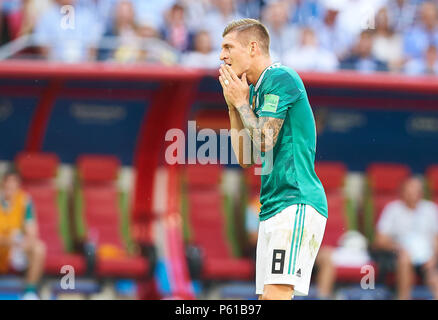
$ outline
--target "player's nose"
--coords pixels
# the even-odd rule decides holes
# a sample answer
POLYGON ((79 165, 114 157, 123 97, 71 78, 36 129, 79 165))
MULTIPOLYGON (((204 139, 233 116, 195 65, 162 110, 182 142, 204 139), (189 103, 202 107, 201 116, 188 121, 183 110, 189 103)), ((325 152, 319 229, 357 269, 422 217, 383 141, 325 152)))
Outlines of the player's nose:
POLYGON ((220 60, 223 61, 228 57, 226 56, 224 50, 221 50, 220 56, 220 60))

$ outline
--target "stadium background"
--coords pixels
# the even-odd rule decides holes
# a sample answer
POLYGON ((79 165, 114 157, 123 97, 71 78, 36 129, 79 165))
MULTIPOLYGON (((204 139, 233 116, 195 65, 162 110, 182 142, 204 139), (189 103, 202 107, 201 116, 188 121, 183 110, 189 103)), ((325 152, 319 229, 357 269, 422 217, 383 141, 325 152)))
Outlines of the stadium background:
MULTIPOLYGON (((438 15, 429 16, 431 1, 237 1, 214 0, 172 1, 133 0, 21 1, 2 1, 2 27, 0 55, 0 174, 15 164, 35 202, 41 237, 49 249, 41 292, 43 298, 243 298, 254 299, 253 272, 254 264, 247 252, 246 208, 257 191, 257 182, 235 165, 168 164, 164 153, 171 142, 165 139, 168 130, 178 128, 187 134, 189 120, 195 120, 197 131, 208 128, 217 131, 229 128, 228 117, 217 78, 219 62, 217 48, 223 26, 234 17, 262 18, 275 31, 272 40, 273 56, 290 63, 300 74, 306 86, 316 119, 318 132, 317 169, 329 197, 330 226, 326 233, 326 245, 338 245, 342 234, 350 230, 359 231, 371 244, 375 220, 385 203, 396 197, 401 180, 410 172, 423 177, 428 198, 437 199, 438 135, 438 55, 438 15), (76 290, 66 292, 59 287, 62 265, 75 267, 76 290), (351 39, 346 43, 324 42, 324 24, 333 13, 337 17, 332 39, 351 39), (72 29, 60 27, 68 11, 61 13, 61 5, 73 5, 76 26, 72 29), (388 32, 374 18, 383 11, 388 15, 388 32), (435 38, 424 40, 421 33, 431 23, 435 38), (359 11, 359 20, 351 16, 359 11)), ((392 285, 377 284, 377 290, 360 290, 361 266, 337 265, 337 298, 391 299, 392 285)), ((19 274, 0 275, 0 298, 17 299, 23 284, 19 274)), ((418 284, 414 296, 419 298, 431 297, 422 284, 418 284)), ((226 151, 231 158, 231 147, 224 151, 218 144, 218 157, 226 151)))

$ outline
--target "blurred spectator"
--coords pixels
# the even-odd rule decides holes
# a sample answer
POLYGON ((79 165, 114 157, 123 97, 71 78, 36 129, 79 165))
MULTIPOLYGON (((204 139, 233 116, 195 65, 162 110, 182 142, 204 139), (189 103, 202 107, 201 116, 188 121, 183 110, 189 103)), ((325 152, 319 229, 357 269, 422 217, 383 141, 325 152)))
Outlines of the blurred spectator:
POLYGON ((386 6, 389 19, 390 27, 396 32, 402 32, 410 28, 414 22, 416 11, 416 4, 412 2, 417 2, 419 1, 405 0, 388 0, 386 6))
POLYGON ((219 57, 219 53, 212 50, 212 43, 210 35, 207 31, 199 31, 196 35, 194 41, 194 50, 187 53, 182 56, 182 64, 188 67, 212 69, 219 67, 220 63, 219 57))
POLYGON ((178 0, 179 3, 184 6, 186 14, 186 23, 188 24, 189 28, 192 32, 198 30, 202 30, 203 26, 203 21, 202 17, 204 17, 211 8, 211 0, 178 0))
POLYGON ((336 279, 336 267, 333 260, 333 256, 335 251, 335 247, 326 246, 322 246, 319 250, 318 254, 315 261, 316 269, 316 276, 317 294, 320 299, 328 299, 332 298, 333 292, 334 287, 336 279))
MULTIPOLYGON (((35 4, 35 0, 2 0, 0 3, 0 45, 8 42, 18 37, 23 34, 22 29, 25 28, 27 29, 27 25, 33 25, 29 18, 32 17, 31 14, 36 17, 37 12, 30 9, 37 9, 35 8, 31 8, 31 4, 35 4)), ((45 1, 40 1, 43 3, 45 1)))
POLYGON ((313 25, 322 19, 323 9, 322 5, 320 0, 287 0, 293 7, 293 14, 291 17, 291 22, 298 25, 303 26, 309 26, 313 25))
POLYGON ((263 16, 263 21, 269 30, 271 54, 275 60, 283 61, 285 54, 298 44, 299 40, 299 29, 289 23, 291 9, 289 5, 286 1, 271 1, 265 8, 262 14, 263 16))
POLYGON ((136 22, 137 22, 138 31, 139 35, 143 38, 160 38, 159 30, 152 27, 147 23, 142 22, 137 20, 136 22))
POLYGON ((0 6, 3 11, 8 13, 13 12, 19 10, 22 5, 23 0, 3 0, 1 1, 0 2, 0 6))
POLYGON ((236 0, 238 13, 243 17, 247 18, 260 19, 261 17, 261 13, 263 5, 264 7, 265 0, 236 0))
POLYGON ((111 60, 122 63, 141 62, 146 61, 152 63, 159 63, 173 65, 177 60, 177 55, 167 43, 159 39, 151 39, 158 38, 158 34, 156 30, 146 25, 139 25, 135 17, 135 8, 131 0, 120 0, 113 8, 114 13, 110 14, 115 18, 111 28, 106 32, 104 40, 105 45, 99 51, 99 60, 111 60), (112 40, 116 45, 116 50, 110 49, 112 40), (153 42, 147 42, 145 38, 149 38, 153 42), (110 48, 105 47, 109 44, 110 48))
POLYGON ((345 56, 352 45, 354 38, 342 28, 339 22, 339 13, 342 9, 342 6, 345 0, 323 0, 324 12, 322 21, 317 21, 313 27, 317 32, 319 41, 322 47, 335 53, 340 60, 345 56))
POLYGON ((102 33, 102 26, 90 10, 82 6, 76 6, 73 12, 66 13, 62 13, 61 8, 66 5, 76 5, 76 0, 56 0, 38 22, 36 27, 34 36, 43 56, 51 60, 67 62, 80 62, 94 60, 96 56, 96 47, 99 39, 102 33))
POLYGON ((420 20, 412 29, 405 30, 404 37, 404 52, 408 58, 420 58, 430 45, 438 46, 438 15, 437 6, 434 2, 428 1, 421 4, 419 8, 420 20))
POLYGON ((186 22, 185 11, 184 7, 180 3, 175 3, 169 10, 166 14, 166 22, 162 29, 163 38, 173 47, 181 52, 185 52, 188 48, 191 35, 188 26, 186 22))
POLYGON ((164 16, 165 12, 175 3, 175 0, 157 0, 153 1, 147 0, 130 0, 133 2, 135 10, 137 23, 142 26, 147 26, 155 30, 160 30, 165 23, 164 16))
POLYGON ((11 41, 13 37, 11 31, 10 23, 9 19, 10 13, 5 5, 6 4, 1 3, 0 6, 0 45, 2 45, 11 41))
POLYGON ((369 29, 374 29, 374 20, 376 13, 384 4, 386 0, 346 0, 342 5, 342 9, 338 17, 340 25, 344 32, 348 37, 358 37, 362 31, 369 29))
POLYGON ((134 62, 142 59, 144 53, 141 48, 142 40, 138 33, 138 29, 135 20, 134 8, 131 1, 127 0, 120 0, 114 8, 115 19, 112 27, 106 34, 106 36, 117 36, 118 47, 114 52, 105 50, 105 53, 102 52, 101 59, 105 60, 109 58, 113 59, 118 62, 134 62))
POLYGON ((213 8, 206 15, 203 20, 203 28, 210 33, 211 37, 212 37, 213 49, 216 50, 220 49, 222 42, 222 34, 225 27, 228 23, 234 20, 242 18, 237 12, 234 0, 212 0, 213 8))
POLYGON ((413 59, 406 63, 405 68, 405 73, 411 75, 419 75, 423 74, 432 75, 438 75, 438 56, 437 47, 431 45, 426 51, 424 55, 421 59, 413 59))
POLYGON ((286 55, 284 59, 284 64, 296 70, 305 71, 316 71, 331 72, 336 70, 339 64, 336 55, 320 46, 313 30, 309 28, 303 28, 301 35, 301 40, 300 45, 293 49, 288 53, 286 55))
POLYGON ((378 71, 387 71, 387 65, 375 57, 372 52, 373 39, 373 35, 371 31, 367 30, 361 33, 358 41, 351 53, 351 54, 341 61, 341 69, 350 69, 365 73, 373 72, 378 71))
POLYGON ((1 30, 8 32, 9 39, 12 40, 23 35, 30 34, 33 30, 37 21, 44 12, 51 5, 51 0, 5 0, 7 1, 2 1, 1 10, 5 16, 3 21, 6 29, 1 30))
POLYGON ((377 232, 375 240, 375 248, 382 250, 389 251, 396 262, 396 267, 395 269, 397 281, 398 295, 399 299, 409 299, 415 280, 415 273, 422 278, 430 288, 435 298, 438 299, 438 273, 437 269, 438 247, 438 207, 433 203, 423 199, 423 189, 422 182, 416 178, 410 178, 403 185, 401 191, 401 199, 387 204, 382 213, 377 225, 377 232))
POLYGON ((11 268, 20 272, 27 268, 26 285, 24 299, 38 299, 37 290, 37 286, 42 275, 45 259, 45 245, 39 240, 33 205, 30 198, 20 187, 20 179, 16 172, 10 171, 5 174, 3 178, 2 189, 0 195, 0 273, 6 272, 11 268))
MULTIPOLYGON (((261 19, 269 29, 271 38, 271 55, 273 60, 300 59, 300 68, 293 62, 294 68, 304 70, 323 70, 318 61, 310 65, 310 59, 306 59, 303 50, 310 56, 310 46, 304 46, 299 37, 301 27, 312 28, 317 36, 317 43, 312 50, 334 53, 342 67, 368 72, 389 70, 417 74, 423 73, 435 74, 433 47, 438 47, 438 2, 430 0, 161 0, 0 0, 0 45, 26 34, 32 34, 40 53, 47 59, 68 62, 82 62, 96 59, 97 46, 103 34, 120 37, 120 46, 115 53, 107 49, 99 49, 99 59, 103 58, 123 62, 144 60, 174 65, 183 52, 193 49, 195 32, 207 31, 211 37, 212 51, 220 49, 223 29, 230 21, 244 17, 261 19), (127 1, 132 4, 130 22, 134 27, 129 31, 120 25, 119 3, 127 1), (74 16, 69 20, 61 10, 64 5, 74 5, 74 16), (146 43, 153 47, 158 44, 157 50, 148 50, 148 54, 138 49, 147 37, 146 43), (363 31, 373 31, 371 54, 367 54, 368 40, 363 31), (64 21, 74 21, 74 28, 65 27, 64 21), (169 45, 162 43, 157 39, 164 39, 169 45)), ((33 48, 23 50, 28 53, 36 52, 33 48)), ((112 44, 105 39, 104 44, 112 44)))
MULTIPOLYGON (((77 5, 86 7, 89 11, 93 12, 95 16, 102 24, 103 28, 103 32, 105 32, 111 28, 115 18, 114 14, 113 16, 115 6, 122 0, 77 0, 77 5)), ((133 0, 128 0, 131 2, 133 0)), ((34 1, 40 1, 36 0, 34 1)), ((48 0, 51 1, 53 0, 48 0)))
POLYGON ((372 51, 373 55, 379 60, 387 64, 389 69, 395 71, 399 71, 403 65, 404 61, 402 53, 402 40, 401 36, 393 31, 389 25, 389 22, 387 12, 387 8, 383 8, 378 11, 376 16, 375 23, 375 32, 372 51))

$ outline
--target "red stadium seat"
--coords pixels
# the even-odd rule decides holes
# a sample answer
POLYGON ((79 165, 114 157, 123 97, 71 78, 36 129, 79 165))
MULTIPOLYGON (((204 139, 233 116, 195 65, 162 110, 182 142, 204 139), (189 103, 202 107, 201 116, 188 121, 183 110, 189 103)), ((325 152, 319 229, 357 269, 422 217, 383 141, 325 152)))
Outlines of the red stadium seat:
POLYGON ((226 236, 225 223, 225 215, 223 211, 223 201, 220 189, 220 180, 222 172, 222 168, 217 165, 191 165, 186 168, 186 172, 187 193, 189 205, 189 222, 192 233, 191 243, 200 248, 203 253, 203 268, 201 278, 205 280, 249 280, 253 278, 254 272, 254 263, 249 259, 245 259, 237 258, 232 256, 230 246, 226 236))
POLYGON ((329 217, 326 226, 322 246, 337 246, 338 240, 347 229, 345 205, 346 200, 342 190, 346 174, 346 168, 342 163, 332 162, 319 162, 315 164, 315 170, 323 185, 327 197, 329 217))
POLYGON ((149 268, 148 261, 143 257, 139 255, 132 256, 127 253, 126 246, 122 238, 120 217, 121 215, 118 202, 118 192, 116 184, 116 180, 120 165, 119 160, 111 156, 103 156, 83 155, 78 159, 77 166, 79 175, 80 189, 79 191, 82 199, 82 216, 86 225, 85 238, 92 239, 96 242, 97 249, 96 274, 103 277, 124 277, 141 278, 146 276, 149 268), (98 253, 103 251, 105 247, 108 254, 103 256, 98 253))
POLYGON ((411 172, 409 167, 401 164, 379 163, 374 163, 369 166, 367 170, 367 175, 370 192, 368 202, 369 200, 369 210, 366 212, 368 220, 365 226, 367 236, 372 239, 375 227, 382 212, 385 206, 390 202, 397 199, 399 196, 399 190, 404 180, 410 176, 411 172))
POLYGON ((426 172, 426 177, 430 190, 431 194, 430 194, 432 201, 436 202, 438 205, 438 165, 433 165, 428 168, 426 172))
POLYGON ((260 194, 261 182, 261 176, 254 173, 255 166, 252 166, 251 168, 244 171, 245 178, 246 184, 248 188, 250 198, 252 196, 258 195, 260 194))
MULTIPOLYGON (((315 170, 324 187, 327 198, 328 206, 328 218, 321 248, 326 247, 337 247, 339 239, 348 229, 346 209, 346 199, 343 190, 344 183, 347 171, 345 166, 343 163, 335 162, 317 162, 315 165, 315 170)), ((361 267, 355 266, 350 266, 336 265, 336 278, 338 282, 359 282, 363 275, 361 272, 361 267)))
POLYGON ((45 153, 33 153, 21 152, 16 159, 16 165, 22 179, 23 187, 31 196, 36 212, 36 216, 39 230, 39 234, 47 249, 47 253, 45 265, 45 272, 54 275, 59 275, 62 265, 69 265, 73 266, 77 275, 85 274, 86 264, 84 259, 81 255, 68 253, 64 247, 63 241, 60 235, 60 212, 57 201, 57 191, 54 179, 57 172, 59 160, 55 154, 45 153))

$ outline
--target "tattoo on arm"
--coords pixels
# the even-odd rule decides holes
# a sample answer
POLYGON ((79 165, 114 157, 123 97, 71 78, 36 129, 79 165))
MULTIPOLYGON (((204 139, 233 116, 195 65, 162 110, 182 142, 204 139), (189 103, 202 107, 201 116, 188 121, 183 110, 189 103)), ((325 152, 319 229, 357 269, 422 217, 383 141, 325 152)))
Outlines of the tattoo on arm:
POLYGON ((257 118, 248 103, 237 108, 243 124, 248 131, 248 133, 256 148, 261 151, 264 152, 271 150, 275 145, 277 141, 279 133, 285 120, 271 117, 263 117, 257 118))

